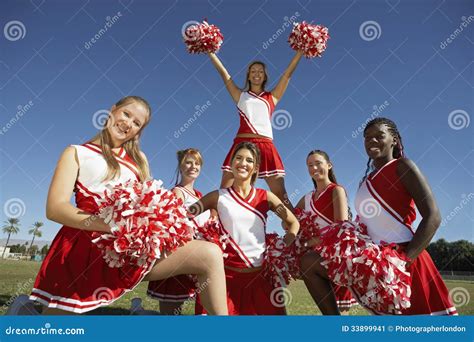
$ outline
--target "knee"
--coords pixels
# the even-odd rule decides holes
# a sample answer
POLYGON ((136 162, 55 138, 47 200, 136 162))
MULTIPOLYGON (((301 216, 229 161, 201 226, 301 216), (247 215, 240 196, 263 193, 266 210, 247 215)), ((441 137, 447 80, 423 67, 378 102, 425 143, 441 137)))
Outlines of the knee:
POLYGON ((210 242, 205 242, 205 248, 202 248, 202 257, 208 265, 213 264, 222 264, 223 262, 223 254, 221 248, 215 244, 210 242))

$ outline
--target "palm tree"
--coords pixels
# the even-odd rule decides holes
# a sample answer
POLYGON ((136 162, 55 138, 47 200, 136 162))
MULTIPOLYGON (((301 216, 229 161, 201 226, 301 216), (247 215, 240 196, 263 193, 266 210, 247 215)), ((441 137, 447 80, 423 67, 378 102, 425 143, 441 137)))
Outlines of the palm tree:
POLYGON ((29 249, 30 251, 34 243, 35 237, 40 237, 42 236, 42 232, 39 230, 43 225, 43 223, 38 221, 33 223, 33 228, 29 230, 29 234, 32 234, 33 236, 32 240, 30 244, 30 249, 29 249))
POLYGON ((2 260, 4 257, 4 255, 10 239, 11 234, 16 234, 20 231, 19 224, 20 226, 19 219, 17 218, 9 218, 6 222, 5 220, 5 225, 2 227, 3 233, 7 233, 8 235, 7 241, 4 249, 2 255, 2 260))

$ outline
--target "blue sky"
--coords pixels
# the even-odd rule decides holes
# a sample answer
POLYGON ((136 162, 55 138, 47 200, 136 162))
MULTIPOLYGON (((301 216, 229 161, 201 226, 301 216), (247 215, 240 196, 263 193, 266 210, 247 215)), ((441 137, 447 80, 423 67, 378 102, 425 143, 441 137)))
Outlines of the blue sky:
MULTIPOLYGON (((45 219, 44 209, 48 186, 59 154, 68 144, 78 144, 95 135, 94 113, 107 109, 123 95, 135 94, 146 98, 153 107, 153 118, 143 135, 142 146, 150 161, 154 176, 170 184, 176 167, 175 150, 195 146, 203 152, 205 163, 197 188, 204 192, 218 188, 221 176, 220 166, 239 126, 235 107, 220 78, 205 55, 188 55, 180 37, 184 23, 205 18, 220 27, 225 39, 219 55, 238 85, 243 85, 246 66, 256 58, 267 63, 272 86, 294 55, 286 40, 291 30, 286 23, 291 17, 328 26, 331 38, 321 59, 302 60, 285 95, 277 107, 283 127, 274 130, 275 143, 287 168, 287 189, 294 202, 311 189, 311 181, 306 172, 305 157, 312 148, 324 149, 332 157, 338 181, 347 188, 351 205, 367 160, 358 128, 372 116, 387 116, 399 124, 408 157, 414 160, 430 181, 445 221, 435 237, 450 240, 467 239, 473 242, 473 125, 469 120, 474 113, 473 98, 474 4, 469 1, 260 1, 99 1, 7 1, 1 3, 3 35, 0 39, 0 218, 4 222, 7 214, 19 210, 22 231, 14 238, 29 238, 27 231, 35 220, 45 222, 43 239, 51 240, 60 226, 45 219), (197 119, 184 128, 190 118, 197 119)), ((279 229, 276 221, 272 220, 269 229, 279 229)))

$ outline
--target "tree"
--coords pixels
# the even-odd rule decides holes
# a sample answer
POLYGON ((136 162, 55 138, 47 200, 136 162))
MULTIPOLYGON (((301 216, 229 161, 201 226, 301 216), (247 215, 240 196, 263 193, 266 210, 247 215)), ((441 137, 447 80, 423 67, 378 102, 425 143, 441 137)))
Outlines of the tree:
POLYGON ((4 223, 6 224, 2 227, 3 233, 4 233, 8 234, 7 241, 4 249, 2 255, 2 260, 4 257, 4 255, 10 239, 11 234, 16 234, 20 231, 19 225, 20 227, 19 219, 17 218, 10 218, 4 223))
POLYGON ((48 245, 44 245, 41 249, 40 253, 43 257, 48 253, 49 247, 48 245))
POLYGON ((35 238, 36 237, 41 237, 42 235, 42 231, 41 233, 40 229, 43 225, 43 223, 38 221, 33 223, 33 228, 29 230, 29 234, 32 234, 33 236, 30 246, 29 254, 33 254, 31 250, 33 246, 35 238))
POLYGON ((32 245, 31 247, 30 245, 29 253, 32 255, 36 255, 38 251, 38 246, 36 245, 32 245))

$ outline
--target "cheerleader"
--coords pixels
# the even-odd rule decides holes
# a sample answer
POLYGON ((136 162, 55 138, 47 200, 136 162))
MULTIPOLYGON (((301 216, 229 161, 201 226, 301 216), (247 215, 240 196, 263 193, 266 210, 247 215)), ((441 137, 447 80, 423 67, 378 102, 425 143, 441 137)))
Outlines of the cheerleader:
POLYGON ((233 175, 231 168, 231 157, 235 148, 240 142, 249 141, 256 144, 261 154, 261 162, 258 172, 258 177, 265 179, 270 189, 288 208, 293 209, 287 195, 284 182, 285 170, 280 156, 273 143, 272 120, 272 113, 285 92, 290 79, 300 60, 303 53, 298 51, 281 77, 275 88, 271 92, 264 89, 268 81, 268 77, 265 64, 259 61, 252 62, 247 69, 246 84, 244 91, 237 87, 230 75, 215 53, 208 54, 213 64, 221 76, 229 93, 237 106, 237 110, 240 120, 240 126, 233 144, 226 157, 222 166, 223 174, 220 188, 228 188, 232 185, 233 175))
MULTIPOLYGON (((301 198, 297 205, 297 208, 309 212, 317 216, 317 223, 321 228, 336 222, 350 219, 350 213, 347 202, 347 196, 344 188, 337 184, 333 166, 326 152, 319 150, 313 150, 308 154, 306 162, 309 174, 314 184, 315 189, 301 198)), ((348 288, 332 284, 336 297, 338 308, 342 314, 348 314, 351 307, 357 303, 348 288)), ((319 289, 314 287, 312 281, 312 277, 305 277, 306 270, 302 268, 301 273, 307 287, 310 293, 314 298, 319 289)))
MULTIPOLYGON (((369 157, 366 174, 362 180, 355 201, 359 221, 367 226, 368 233, 375 243, 396 243, 411 261, 407 268, 411 276, 411 307, 402 310, 403 315, 457 315, 456 310, 449 296, 448 290, 426 249, 440 225, 440 214, 434 196, 426 179, 414 162, 404 157, 404 150, 401 136, 394 122, 385 118, 376 118, 368 123, 364 130, 365 148, 369 157), (412 226, 416 217, 415 205, 423 218, 415 231, 412 226), (371 166, 375 169, 369 173, 371 166)), ((317 280, 321 285, 321 292, 318 296, 324 314, 337 312, 336 302, 330 294, 327 299, 323 298, 333 292, 327 286, 327 276, 318 256, 313 254, 304 261, 308 266, 313 263, 313 270, 317 275, 317 280)), ((362 294, 351 288, 357 300, 362 294)), ((374 314, 384 314, 386 313, 370 310, 374 314)))
MULTIPOLYGON (((189 275, 178 276, 159 281, 155 281, 149 282, 147 293, 151 298, 158 299, 160 303, 160 313, 166 315, 177 315, 181 314, 183 303, 191 298, 195 296, 195 285, 189 275)), ((172 191, 176 194, 177 197, 182 199, 185 206, 188 207, 202 197, 202 193, 194 188, 194 184, 200 173, 203 162, 201 154, 198 149, 189 148, 177 152, 178 163, 176 184, 172 191)), ((210 211, 207 211, 193 218, 195 225, 203 225, 210 217, 210 211)))
MULTIPOLYGON (((262 266, 265 248, 265 233, 268 210, 274 211, 282 220, 287 229, 284 241, 287 246, 293 242, 299 229, 299 224, 296 218, 286 206, 271 192, 253 187, 258 175, 260 159, 260 153, 255 144, 248 142, 242 142, 236 146, 230 159, 230 163, 234 181, 232 186, 212 192, 206 195, 190 207, 190 211, 198 213, 211 209, 216 209, 222 231, 221 234, 229 236, 229 242, 223 252, 227 255, 224 260, 227 288, 227 302, 230 315, 282 315, 286 314, 284 306, 277 301, 280 289, 274 289, 272 283, 262 276, 262 266)), ((196 314, 205 313, 197 302, 196 307, 196 314)))
POLYGON ((129 180, 147 180, 150 176, 147 159, 139 147, 139 137, 150 119, 151 109, 144 99, 134 96, 127 96, 116 103, 112 108, 108 119, 103 129, 97 136, 87 143, 66 148, 59 161, 48 194, 46 213, 48 219, 64 225, 55 238, 37 276, 30 298, 46 306, 42 313, 49 314, 83 313, 112 303, 137 286, 141 281, 158 280, 181 274, 196 274, 200 281, 206 281, 210 284, 202 292, 203 304, 211 314, 227 315, 225 281, 221 250, 214 245, 201 241, 192 241, 179 248, 166 258, 158 260, 153 264, 140 267, 132 263, 118 268, 112 268, 107 265, 100 250, 92 241, 93 232, 111 232, 109 225, 95 215, 98 209, 96 199, 100 198, 108 184, 124 183, 129 180), (76 207, 70 203, 70 196, 75 192, 76 207))

